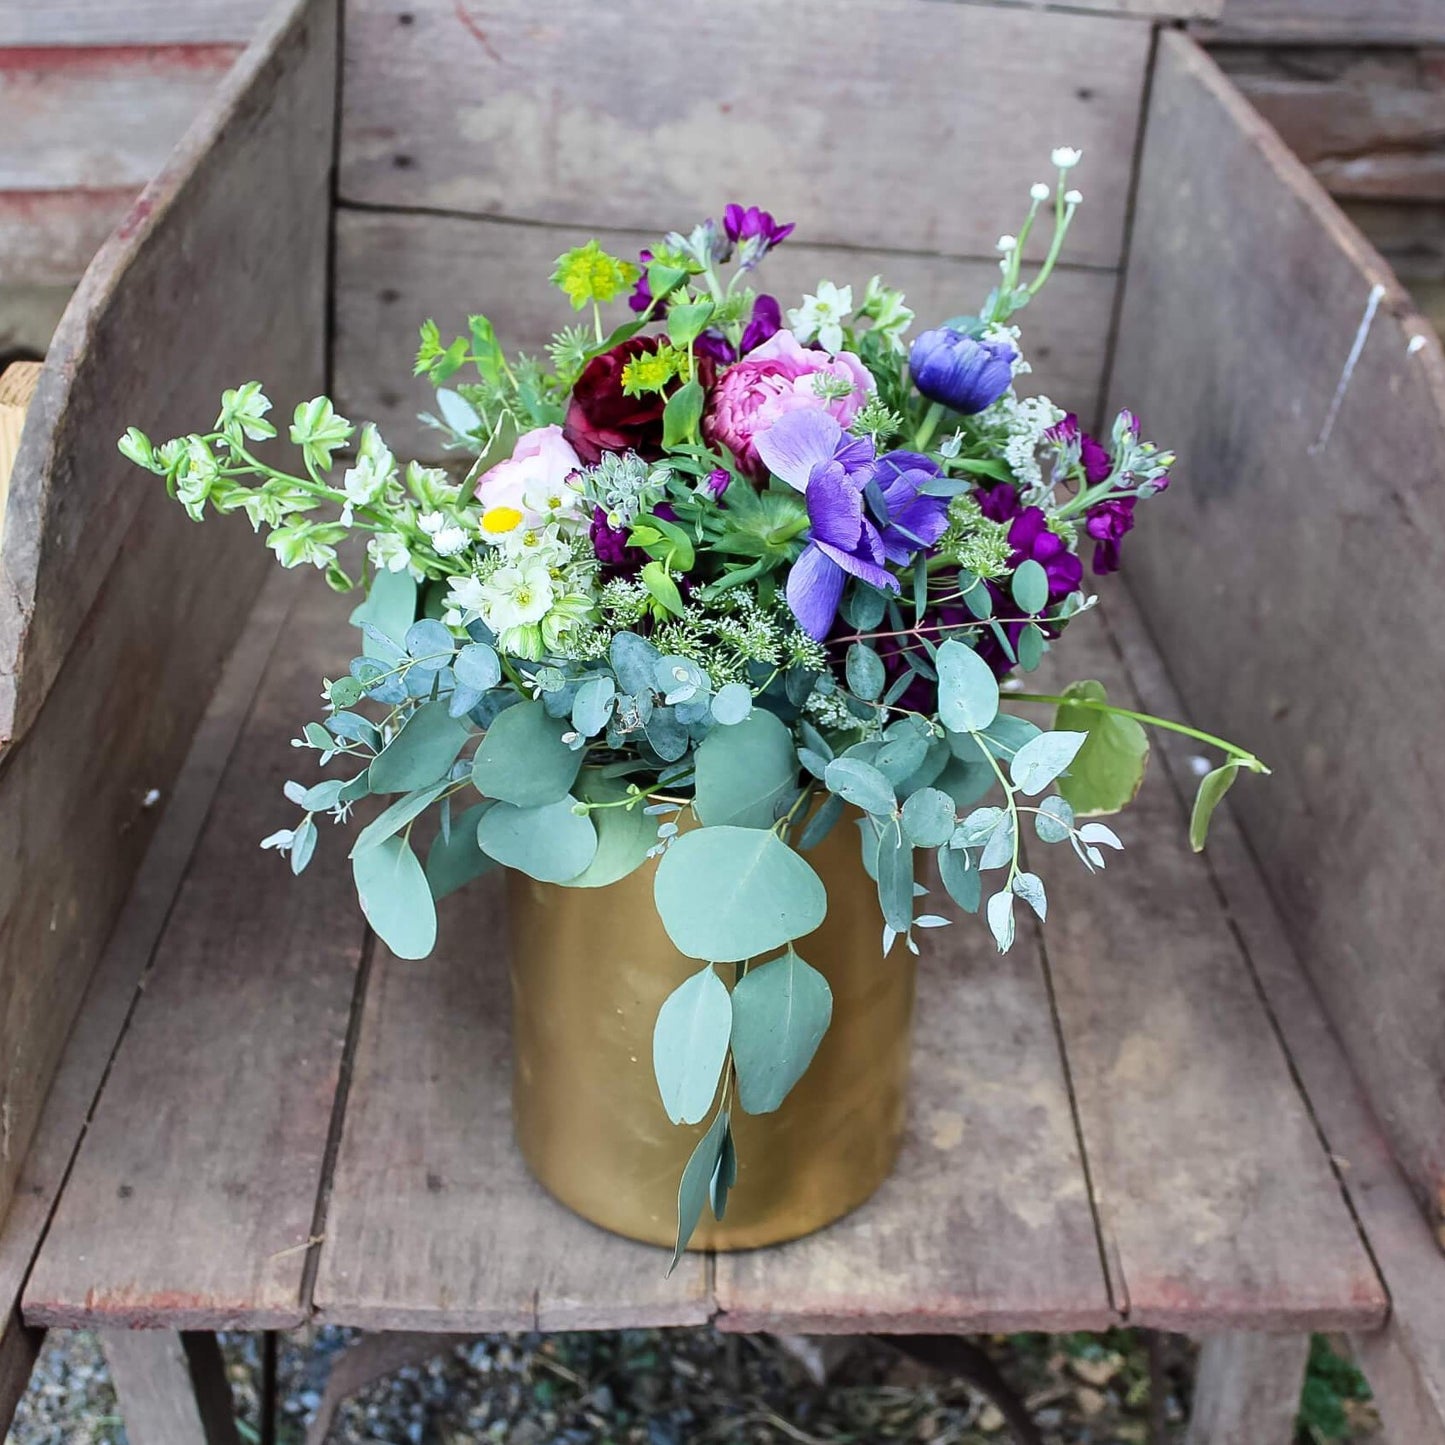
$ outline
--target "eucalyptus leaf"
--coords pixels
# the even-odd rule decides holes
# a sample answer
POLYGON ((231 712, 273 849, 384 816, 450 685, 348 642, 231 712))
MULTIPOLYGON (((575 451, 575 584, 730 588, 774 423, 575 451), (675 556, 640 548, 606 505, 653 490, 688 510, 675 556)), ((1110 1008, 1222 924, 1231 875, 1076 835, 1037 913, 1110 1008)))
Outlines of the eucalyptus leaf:
POLYGON ((753 708, 752 694, 744 684, 735 682, 723 686, 712 699, 710 706, 713 719, 722 726, 730 726, 742 723, 750 714, 753 708))
POLYGON ((735 1187, 738 1175, 738 1160, 733 1134, 729 1125, 725 1130, 721 1152, 710 1182, 709 1200, 714 1216, 719 1222, 724 1219, 730 1190, 735 1187))
POLYGON ((936 659, 939 682, 938 708, 940 720, 948 731, 964 733, 978 731, 988 726, 997 714, 1000 694, 998 684, 990 667, 976 652, 956 640, 949 639, 939 647, 936 659))
POLYGON ((370 926, 395 956, 401 959, 420 959, 429 955, 436 943, 437 921, 434 900, 421 865, 408 843, 394 836, 352 858, 353 875, 362 910, 370 926))
POLYGON ((697 1144, 683 1171, 678 1192, 678 1230, 675 1251, 667 1272, 671 1274, 678 1264, 710 1198, 712 1180, 721 1160, 729 1126, 728 1114, 725 1110, 719 1112, 713 1123, 697 1144))
POLYGON ((1121 810, 1135 797, 1146 772, 1150 740, 1139 722, 1083 704, 1107 704, 1107 695, 1103 686, 1095 680, 1073 682, 1064 692, 1065 701, 1057 710, 1055 724, 1058 729, 1087 731, 1088 739, 1080 750, 1059 790, 1080 817, 1112 814, 1121 810))
POLYGON ((936 850, 940 876, 946 891, 956 904, 966 912, 977 913, 981 900, 981 872, 970 865, 967 851, 946 846, 936 850))
POLYGON ((915 871, 913 846, 896 823, 888 823, 882 830, 878 844, 876 868, 879 899, 885 922, 898 934, 905 934, 911 926, 915 871))
POLYGON ((485 693, 500 682, 502 674, 501 664, 495 649, 486 643, 474 642, 462 648, 454 660, 453 667, 458 684, 480 693, 485 693))
MULTIPOLYGON (((596 831, 597 845, 592 862, 578 875, 565 881, 566 886, 584 888, 604 887, 629 875, 641 866, 658 839, 657 819, 645 811, 644 801, 640 799, 630 807, 607 806, 588 814, 596 831)), ((584 769, 577 788, 578 795, 590 803, 612 803, 628 798, 627 787, 623 780, 603 777, 593 769, 584 769)))
POLYGON ((726 1060, 733 1023, 733 1003, 728 991, 711 964, 707 964, 672 991, 659 1010, 653 1033, 653 1067, 664 1108, 673 1124, 696 1124, 704 1118, 712 1106, 726 1060))
POLYGON ((317 840, 317 830, 314 820, 308 816, 294 829, 289 856, 290 865, 294 876, 303 872, 313 856, 317 840))
POLYGON ((1035 830, 1041 841, 1052 844, 1065 841, 1069 836, 1074 823, 1074 813, 1067 801, 1058 795, 1051 795, 1040 802, 1034 822, 1035 830))
POLYGON ((607 674, 587 679, 578 687, 572 703, 571 718, 574 728, 585 737, 591 738, 602 732, 610 719, 616 694, 616 685, 613 677, 607 674))
POLYGON ((573 812, 574 800, 569 795, 560 800, 539 806, 521 807, 505 802, 498 803, 482 814, 477 831, 478 846, 489 856, 505 866, 512 867, 540 881, 564 883, 576 878, 592 863, 598 848, 597 832, 590 818, 573 812))
POLYGON ((987 906, 987 921, 1000 953, 1005 953, 1012 947, 1015 937, 1014 894, 1008 889, 990 896, 987 906))
POLYGON ((354 858, 357 854, 378 845, 401 830, 429 807, 450 784, 444 779, 426 788, 409 793, 389 805, 358 834, 349 855, 354 858))
MULTIPOLYGON (((373 577, 366 599, 351 614, 351 624, 364 629, 365 623, 374 626, 384 639, 398 639, 403 637, 417 615, 417 584, 407 571, 398 572, 382 571, 373 577)), ((382 644, 366 633, 363 651, 369 656, 379 656, 382 644)), ((394 648, 384 655, 394 660, 394 648)))
POLYGON ((921 847, 936 847, 947 843, 954 832, 956 814, 954 801, 946 792, 926 786, 914 793, 904 802, 901 815, 904 829, 914 845, 921 847))
POLYGON ((705 960, 735 962, 772 953, 794 939, 812 932, 822 923, 827 907, 826 891, 817 874, 802 857, 769 830, 725 826, 700 827, 677 838, 662 856, 655 877, 654 897, 660 919, 673 944, 686 956, 705 960))
POLYGON ((845 804, 842 797, 829 793, 807 819, 798 840, 798 846, 801 851, 807 852, 818 846, 830 833, 842 816, 845 804))
POLYGON ((1069 768, 1088 738, 1086 732, 1054 731, 1039 734, 1024 745, 1015 755, 1010 765, 1010 774, 1014 785, 1027 795, 1034 796, 1040 793, 1069 768))
POLYGON ((857 758, 845 756, 832 760, 825 769, 824 779, 829 790, 868 813, 891 816, 896 804, 893 788, 884 775, 874 766, 857 758))
POLYGON ((624 632, 615 635, 611 641, 609 656, 620 690, 633 696, 650 695, 653 689, 656 666, 660 655, 656 649, 642 637, 632 633, 624 632))
POLYGON ((478 827, 482 816, 493 804, 482 802, 466 809, 454 821, 447 835, 439 832, 427 854, 425 872, 434 900, 439 900, 456 891, 497 866, 496 861, 483 853, 477 841, 478 827))
POLYGON ((798 764, 791 733, 774 714, 757 708, 744 720, 731 726, 714 729, 696 749, 696 811, 701 823, 710 826, 729 824, 752 828, 770 828, 780 808, 798 786, 798 764))
POLYGON ((1027 872, 1022 872, 1014 876, 1011 886, 1015 895, 1024 900, 1042 922, 1046 920, 1047 908, 1046 890, 1042 881, 1037 875, 1027 872))
POLYGON ((876 699, 882 691, 886 678, 884 664, 876 651, 866 643, 856 641, 846 651, 845 670, 849 688, 862 699, 869 701, 876 699))
POLYGON ((404 643, 408 656, 413 659, 413 669, 423 669, 435 672, 449 664, 456 648, 456 644, 450 632, 441 622, 427 617, 416 622, 406 631, 404 643))
POLYGON ((763 1114, 775 1111, 808 1068, 831 1021, 833 1002, 827 979, 790 948, 779 957, 750 969, 733 988, 731 1046, 737 1074, 739 1104, 749 1114, 763 1114))
POLYGON ((472 781, 480 794, 520 807, 539 807, 566 798, 581 768, 582 752, 572 750, 562 738, 568 727, 565 722, 549 717, 542 701, 534 700, 511 707, 494 717, 473 758, 472 781))
POLYGON ((1015 571, 1011 580, 1010 589, 1014 600, 1025 614, 1035 615, 1041 613, 1047 605, 1049 596, 1049 584, 1047 572, 1040 563, 1030 558, 1023 561, 1015 571))
POLYGON ((469 728, 461 721, 451 717, 446 703, 441 700, 422 704, 414 710, 402 728, 373 760, 368 770, 369 784, 373 793, 402 793, 424 788, 445 777, 469 735, 469 728))

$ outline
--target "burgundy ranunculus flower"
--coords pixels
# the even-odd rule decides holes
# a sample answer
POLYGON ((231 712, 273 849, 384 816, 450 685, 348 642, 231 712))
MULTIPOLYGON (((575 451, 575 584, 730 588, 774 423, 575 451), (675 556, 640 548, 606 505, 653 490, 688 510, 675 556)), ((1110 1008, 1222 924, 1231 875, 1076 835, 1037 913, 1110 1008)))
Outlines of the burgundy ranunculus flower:
POLYGON ((657 351, 659 339, 649 336, 636 336, 593 358, 585 367, 574 388, 563 428, 564 436, 585 464, 595 464, 605 452, 635 451, 647 461, 662 457, 662 421, 665 399, 656 392, 634 397, 625 396, 622 387, 622 372, 627 363, 635 357, 657 351))

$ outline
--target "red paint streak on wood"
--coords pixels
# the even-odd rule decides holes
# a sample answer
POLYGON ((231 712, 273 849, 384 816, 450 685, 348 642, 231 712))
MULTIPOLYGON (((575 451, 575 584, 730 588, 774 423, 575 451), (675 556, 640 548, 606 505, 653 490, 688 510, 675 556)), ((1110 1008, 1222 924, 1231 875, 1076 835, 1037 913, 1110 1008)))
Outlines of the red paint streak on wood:
POLYGON ((234 63, 245 46, 231 43, 197 43, 193 44, 51 47, 33 46, 0 48, 0 73, 71 74, 89 74, 153 68, 164 71, 193 71, 222 73, 234 63))
POLYGON ((479 42, 490 58, 500 65, 504 63, 502 57, 485 32, 465 8, 465 0, 454 0, 454 9, 458 19, 467 31, 479 42))

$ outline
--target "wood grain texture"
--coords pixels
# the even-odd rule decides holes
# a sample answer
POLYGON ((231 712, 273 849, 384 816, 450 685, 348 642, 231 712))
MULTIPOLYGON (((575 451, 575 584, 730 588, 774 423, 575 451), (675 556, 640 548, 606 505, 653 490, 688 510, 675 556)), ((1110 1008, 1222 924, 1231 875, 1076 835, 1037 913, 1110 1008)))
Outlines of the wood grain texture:
MULTIPOLYGON (((1298 958, 1230 805, 1215 814, 1204 859, 1249 956, 1257 984, 1288 1053, 1390 1297, 1391 1315, 1382 1329, 1352 1335, 1391 1440, 1420 1445, 1445 1445, 1445 1266, 1432 1230, 1421 1213, 1316 992, 1298 958)), ((1183 706, 1137 608, 1123 588, 1110 596, 1109 625, 1125 668, 1145 710, 1163 716, 1183 717, 1183 706)), ((1155 762, 1164 768, 1182 804, 1196 787, 1195 744, 1179 735, 1162 733, 1156 736, 1155 762)), ((1246 780, 1241 786, 1270 786, 1270 780, 1246 780)))
POLYGON ((705 0, 680 0, 662 26, 645 0, 598 7, 587 0, 557 0, 542 19, 529 0, 355 0, 348 5, 340 193, 344 200, 594 228, 684 230, 733 199, 764 204, 812 242, 990 257, 999 232, 1016 229, 1031 180, 1047 175, 1051 148, 1067 141, 1089 157, 1079 183, 1089 195, 1069 239, 1072 261, 1113 267, 1118 263, 1150 33, 1148 21, 912 0, 737 0, 723 8, 705 0), (932 185, 913 167, 935 157, 939 167, 932 185))
POLYGON ((0 374, 0 538, 3 538, 6 502, 20 436, 41 368, 37 362, 14 362, 0 374))
POLYGON ((244 44, 252 38, 273 6, 272 0, 126 0, 122 3, 97 4, 94 0, 48 0, 41 6, 25 0, 0 0, 0 47, 51 47, 189 45, 229 42, 244 44))
POLYGON ((27 1388, 30 1376, 44 1338, 42 1330, 27 1330, 19 1323, 18 1310, 12 1309, 0 1333, 0 1430, 8 1431, 17 1407, 27 1388))
MULTIPOLYGON (((23 1348, 18 1299, 85 1129, 89 1114, 123 1032, 223 773, 301 578, 298 574, 277 572, 267 585, 207 707, 171 793, 147 817, 159 822, 76 1018, 0 1228, 0 1306, 11 1310, 0 1330, 0 1355, 23 1348)), ((0 1397, 0 1425, 5 1419, 4 1400, 0 1397)))
MULTIPOLYGON (((60 287, 73 288, 105 240, 124 219, 137 198, 138 184, 90 190, 19 190, 0 193, 0 274, 10 287, 60 287)), ((50 323, 52 331, 64 305, 63 299, 50 323)))
MULTIPOLYGON (((1134 1325, 1179 1330, 1371 1327, 1383 1322, 1387 1301, 1340 1189, 1204 860, 1189 852, 1186 815, 1167 778, 1155 771, 1115 826, 1126 846, 1101 877, 1090 878, 1067 851, 1029 841, 1030 864, 1045 878, 1051 902, 1043 942, 1115 1292, 1134 1325)), ((1097 678, 1119 706, 1137 707, 1137 700, 1099 617, 1086 617, 1070 629, 1061 656, 1039 679, 1051 691, 1067 676, 1097 678)), ((1140 518, 1140 533, 1181 526, 1177 516, 1161 515, 1174 496, 1140 518)))
MULTIPOLYGON (((556 256, 583 237, 577 230, 451 217, 342 210, 337 217, 336 329, 333 360, 339 403, 348 416, 375 420, 398 454, 442 458, 438 433, 415 420, 421 410, 435 411, 434 392, 424 380, 411 380, 419 324, 430 316, 448 333, 464 334, 468 312, 485 311, 508 347, 538 352, 553 332, 574 319, 566 300, 547 280, 556 256)), ((979 306, 999 275, 993 262, 817 247, 791 241, 768 257, 758 282, 790 306, 825 277, 853 286, 856 298, 874 273, 904 289, 922 327, 979 306)), ((1113 274, 1061 266, 1039 298, 1019 318, 1035 374, 1026 381, 1087 416, 1097 403, 1116 278, 1113 274)), ((609 237, 609 243, 632 254, 649 241, 644 232, 609 237)))
POLYGON ((977 919, 964 918, 952 928, 929 936, 919 977, 914 1068, 908 1128, 899 1163, 878 1194, 855 1213, 816 1235, 779 1249, 718 1256, 715 1267, 719 1327, 737 1331, 951 1333, 1029 1329, 1096 1329, 1115 1319, 1101 1265, 1085 1176, 1037 948, 1025 941, 1001 959, 977 919))
POLYGON ((8 141, 0 155, 0 191, 109 190, 129 185, 137 193, 159 170, 173 147, 208 101, 240 52, 234 44, 183 47, 141 46, 0 50, 0 120, 8 141))
POLYGON ((1445 47, 1284 46, 1221 46, 1213 53, 1228 76, 1332 194, 1339 198, 1381 201, 1445 201, 1445 47))
POLYGON ((1445 918, 1437 874, 1445 768, 1434 745, 1445 700, 1429 591, 1445 572, 1440 459, 1445 453, 1445 361, 1439 342, 1382 263, 1205 55, 1183 38, 1164 37, 1145 149, 1134 242, 1112 392, 1181 456, 1168 525, 1141 527, 1129 550, 1130 581, 1193 718, 1210 731, 1241 738, 1276 770, 1267 787, 1235 790, 1236 808, 1295 942, 1421 1200, 1435 1201, 1445 1183, 1445 976, 1438 945, 1445 918), (1394 587, 1339 585, 1365 565, 1388 568, 1420 603, 1401 607, 1394 587), (1228 315, 1215 304, 1222 294, 1241 298, 1228 315))
POLYGON ((505 966, 501 879, 495 875, 448 903, 437 952, 424 962, 399 962, 377 945, 352 1072, 344 1129, 334 1173, 315 1292, 316 1311, 329 1322, 364 1328, 449 1331, 601 1328, 698 1324, 710 1315, 705 1255, 688 1255, 669 1280, 666 1252, 603 1232, 553 1201, 530 1176, 512 1139, 510 1096, 510 995, 505 966))
POLYGON ((290 619, 225 777, 27 1287, 24 1307, 28 1322, 192 1329, 293 1327, 308 1315, 302 1289, 364 932, 340 840, 326 837, 303 881, 292 880, 283 862, 257 843, 294 812, 280 795, 288 775, 315 781, 314 770, 289 745, 318 682, 346 650, 349 600, 329 593, 313 577, 306 607, 290 619))
POLYGON ((1201 38, 1265 40, 1351 44, 1445 41, 1445 14, 1436 0, 1225 0, 1216 26, 1200 26, 1201 38))
POLYGON ((1273 1335, 1238 1332, 1206 1338, 1201 1351, 1185 1445, 1293 1445, 1310 1341, 1308 1335, 1273 1335))
POLYGON ((240 1445, 230 1387, 219 1347, 214 1334, 181 1333, 165 1330, 102 1332, 102 1344, 129 1437, 139 1445, 240 1445))
MULTIPOLYGON (((144 478, 115 452, 114 441, 133 422, 161 438, 210 423, 222 388, 250 376, 266 378, 281 415, 317 388, 324 370, 322 344, 335 43, 333 0, 294 6, 274 16, 251 51, 227 74, 202 115, 92 263, 56 333, 21 445, 0 564, 0 745, 25 733, 114 560, 147 487, 144 478), (160 316, 166 317, 164 352, 154 351, 160 316)), ((239 600, 248 600, 256 582, 255 551, 237 532, 239 600)), ((216 613, 224 645, 234 638, 240 610, 216 613)))

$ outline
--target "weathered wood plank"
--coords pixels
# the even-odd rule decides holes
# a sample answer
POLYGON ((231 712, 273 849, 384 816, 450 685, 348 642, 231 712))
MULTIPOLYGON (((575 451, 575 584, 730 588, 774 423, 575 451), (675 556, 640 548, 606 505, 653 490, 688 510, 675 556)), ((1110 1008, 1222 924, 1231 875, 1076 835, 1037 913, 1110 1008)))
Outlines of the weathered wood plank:
POLYGON ((24 1307, 28 1321, 115 1327, 157 1326, 186 1329, 295 1327, 307 1317, 303 1284, 364 933, 343 850, 328 837, 303 881, 293 881, 276 856, 256 846, 287 814, 281 784, 300 764, 289 743, 321 677, 345 653, 348 599, 330 594, 313 578, 306 605, 288 623, 225 777, 27 1287, 24 1307))
MULTIPOLYGON (((1190 1331, 1373 1327, 1383 1321, 1387 1302, 1240 947, 1203 861, 1188 849, 1186 815, 1168 780, 1155 771, 1116 826, 1126 846, 1102 878, 1090 878, 1067 850, 1029 846, 1031 865, 1044 877, 1051 897, 1044 947, 1115 1293, 1135 1325, 1190 1331)), ((1087 616, 1070 629, 1062 655, 1038 675, 1042 690, 1057 688, 1063 675, 1098 678, 1119 705, 1138 705, 1101 620, 1087 616)), ((1141 521, 1140 532, 1178 527, 1172 495, 1141 521)))
POLYGON ((222 81, 204 112, 95 259, 58 328, 21 446, 0 566, 0 745, 23 734, 53 681, 81 621, 90 610, 144 494, 143 480, 114 450, 114 439, 132 422, 163 436, 189 430, 213 417, 219 392, 244 374, 266 377, 283 415, 321 376, 335 41, 333 0, 298 1, 293 10, 275 15, 249 53, 222 81), (154 354, 157 315, 167 316, 165 354, 154 354))
POLYGON ((603 1232, 554 1202, 530 1176, 513 1141, 510 1102, 510 995, 500 922, 501 878, 494 876, 450 901, 435 955, 421 962, 399 962, 377 944, 347 1099, 345 1126, 334 1172, 315 1292, 316 1309, 325 1320, 364 1328, 450 1331, 589 1328, 697 1324, 710 1316, 706 1257, 689 1254, 668 1280, 665 1252, 603 1232))
POLYGON ((230 1387, 217 1341, 213 1334, 179 1333, 167 1330, 112 1331, 102 1333, 102 1342, 130 1440, 137 1445, 240 1445, 230 1387))
POLYGON ((1435 0, 1225 0, 1217 26, 1200 26, 1201 38, 1356 44, 1414 43, 1445 40, 1445 14, 1435 0))
POLYGON ((44 1331, 25 1329, 19 1320, 18 1310, 12 1309, 5 1320, 0 1339, 0 1429, 8 1431, 18 1404, 27 1389, 30 1376, 44 1338, 44 1331))
MULTIPOLYGON (((15 1307, 86 1126, 86 1122, 163 929, 225 767, 301 578, 296 573, 276 573, 267 585, 211 699, 171 793, 155 812, 159 824, 87 991, 48 1094, 9 1207, 0 1224, 0 1304, 11 1310, 0 1330, 0 1355, 25 1352, 24 1330, 15 1307)), ((5 1399, 0 1393, 0 1427, 8 1418, 5 1399)))
POLYGON ((0 538, 3 538, 5 513, 10 480, 26 413, 36 385, 41 367, 37 362, 14 362, 0 374, 0 538))
POLYGON ((587 0, 556 0, 542 22, 528 0, 355 0, 348 5, 340 193, 345 200, 586 227, 685 229, 731 200, 765 204, 809 241, 988 257, 1000 232, 1017 228, 1029 181, 1047 175, 1051 148, 1067 141, 1089 157, 1080 183, 1089 196, 1070 239, 1075 262, 1117 265, 1151 28, 1142 20, 907 0, 738 0, 722 8, 706 0, 681 0, 661 26, 646 0, 599 7, 587 0), (938 157, 936 184, 922 183, 913 162, 938 157))
POLYGON ((105 189, 51 191, 19 190, 0 193, 0 274, 11 287, 67 287, 66 295, 55 309, 49 328, 52 332, 68 296, 107 237, 122 222, 137 198, 139 184, 105 189))
POLYGON ((914 1067, 907 1133, 897 1169, 872 1200, 823 1232, 779 1249, 718 1256, 715 1264, 719 1327, 737 1331, 949 1333, 1027 1329, 1100 1329, 1116 1318, 1104 1278, 1083 1167, 1038 950, 1025 941, 1001 959, 977 919, 966 918, 928 940, 919 977, 914 1067))
POLYGON ((1164 36, 1147 137, 1112 392, 1181 456, 1168 525, 1141 526, 1129 549, 1130 582, 1200 726, 1245 739, 1276 771, 1267 786, 1236 789, 1235 805, 1294 941, 1419 1197, 1433 1202, 1445 1184, 1445 973, 1437 964, 1445 911, 1435 864, 1445 840, 1437 799, 1445 790, 1445 763, 1433 743, 1445 705, 1445 671, 1427 662, 1439 654, 1432 603, 1445 569, 1445 500, 1439 481, 1445 446, 1445 355, 1393 276, 1205 55, 1182 37, 1164 36))
POLYGON ((71 285, 9 285, 0 283, 0 357, 25 359, 43 356, 71 294, 71 285))
MULTIPOLYGON (((349 415, 374 420, 401 455, 441 457, 438 433, 416 421, 417 412, 435 409, 434 392, 424 380, 410 380, 420 322, 429 317, 463 335, 469 311, 487 312, 507 345, 536 352, 574 314, 548 279, 555 256, 587 235, 583 230, 438 216, 341 210, 337 218, 336 334, 333 355, 339 402, 349 415)), ((823 277, 854 286, 857 297, 874 273, 905 290, 922 326, 979 306, 999 275, 993 262, 827 248, 790 241, 767 259, 758 283, 791 306, 823 277)), ((1061 267, 1035 303, 1019 318, 1036 374, 1026 380, 1084 414, 1091 414, 1098 397, 1116 279, 1111 273, 1061 267)), ((651 239, 639 231, 608 237, 608 243, 631 253, 651 239)))
POLYGON ((0 737, 13 741, 0 766, 0 1025, 0 1207, 8 1201, 71 1021, 155 824, 146 796, 167 791, 268 562, 243 522, 193 528, 157 482, 122 461, 113 445, 128 420, 174 431, 214 415, 218 389, 237 372, 275 375, 280 405, 319 386, 324 372, 322 307, 327 227, 326 164, 304 148, 328 133, 335 52, 329 0, 318 0, 303 14, 278 18, 255 56, 239 68, 208 131, 189 142, 89 273, 58 332, 22 434, 0 549, 0 737), (287 213, 284 223, 266 222, 264 247, 249 232, 237 201, 259 187, 287 213), (158 314, 165 314, 173 351, 158 360, 151 351, 158 314), (289 302, 284 329, 264 320, 272 289, 289 302))
POLYGON ((124 46, 245 43, 255 34, 272 5, 271 0, 124 0, 124 4, 98 4, 93 0, 47 0, 43 6, 24 0, 0 0, 0 46, 124 46))
POLYGON ((1309 1349, 1308 1334, 1273 1335, 1238 1332, 1206 1338, 1201 1352, 1185 1445, 1292 1445, 1296 1438, 1295 1426, 1309 1349))
MULTIPOLYGON (((1388 1438, 1417 1445, 1445 1445, 1445 1269, 1434 1234, 1422 1216, 1317 995, 1297 957, 1230 805, 1215 814, 1205 858, 1228 914, 1249 955, 1254 974, 1301 1083, 1391 1299, 1391 1314, 1383 1329, 1352 1336, 1386 1425, 1388 1438)), ((1144 710, 1163 716, 1182 716, 1182 703, 1127 591, 1115 588, 1110 597, 1109 626, 1144 710)), ((1181 801, 1190 796, 1196 783, 1194 743, 1167 732, 1156 737, 1156 762, 1164 766, 1181 801)))
POLYGON ((136 193, 159 171, 167 155, 211 97, 240 52, 235 44, 218 45, 0 48, 0 120, 8 140, 0 156, 0 191, 110 190, 128 185, 136 193))
POLYGON ((1273 46, 1220 46, 1212 52, 1226 74, 1335 197, 1381 201, 1445 201, 1445 47, 1273 46))

